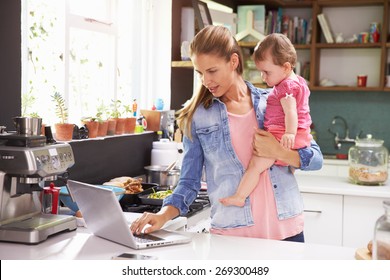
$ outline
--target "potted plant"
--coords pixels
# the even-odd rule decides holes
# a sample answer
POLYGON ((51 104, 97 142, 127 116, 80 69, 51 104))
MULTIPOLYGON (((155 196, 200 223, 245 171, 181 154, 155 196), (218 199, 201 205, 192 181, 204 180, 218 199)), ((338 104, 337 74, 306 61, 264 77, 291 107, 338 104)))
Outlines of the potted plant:
POLYGON ((136 117, 133 116, 133 114, 132 105, 124 105, 123 108, 124 106, 125 120, 124 133, 134 133, 136 124, 136 117))
POLYGON ((106 105, 102 102, 101 103, 97 108, 96 118, 97 118, 99 123, 98 127, 98 131, 97 136, 99 137, 103 137, 107 135, 108 127, 108 118, 107 120, 108 113, 108 109, 106 105))
POLYGON ((97 118, 95 117, 83 117, 82 120, 83 124, 87 127, 88 131, 88 138, 96 138, 98 134, 99 122, 97 118))
POLYGON ((56 132, 55 137, 57 141, 68 141, 72 140, 73 131, 74 125, 68 123, 68 109, 66 106, 65 101, 62 96, 59 92, 55 92, 54 95, 51 96, 53 101, 55 104, 55 112, 60 122, 55 124, 55 130, 56 132))
POLYGON ((116 125, 115 126, 115 130, 113 130, 113 127, 110 127, 110 121, 109 123, 108 134, 112 135, 116 134, 117 135, 122 134, 124 133, 124 129, 125 119, 120 117, 122 115, 120 110, 121 106, 121 101, 119 100, 112 100, 111 107, 111 119, 110 117, 109 121, 115 120, 116 125))

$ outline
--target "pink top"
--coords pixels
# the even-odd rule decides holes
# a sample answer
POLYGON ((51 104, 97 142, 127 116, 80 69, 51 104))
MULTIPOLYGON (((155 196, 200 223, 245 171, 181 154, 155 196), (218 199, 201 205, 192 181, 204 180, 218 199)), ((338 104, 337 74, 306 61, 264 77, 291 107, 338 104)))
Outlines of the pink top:
POLYGON ((279 99, 285 98, 287 94, 292 95, 296 99, 298 118, 298 128, 305 129, 309 129, 312 122, 310 114, 309 99, 310 91, 305 80, 301 77, 297 76, 299 81, 296 81, 290 78, 284 80, 273 88, 267 100, 267 104, 264 123, 265 128, 267 129, 272 126, 285 127, 285 116, 279 99))
MULTIPOLYGON (((253 237, 260 238, 281 240, 295 235, 303 231, 304 223, 303 214, 289 219, 283 220, 278 220, 274 195, 269 175, 269 171, 267 170, 259 175, 259 181, 256 187, 250 196, 251 206, 254 221, 254 225, 248 227, 229 229, 211 229, 211 233, 236 236, 253 237)), ((234 149, 240 161, 246 169, 252 156, 252 140, 255 132, 253 128, 258 126, 254 109, 243 115, 237 115, 228 113, 229 119, 229 125, 234 149)))

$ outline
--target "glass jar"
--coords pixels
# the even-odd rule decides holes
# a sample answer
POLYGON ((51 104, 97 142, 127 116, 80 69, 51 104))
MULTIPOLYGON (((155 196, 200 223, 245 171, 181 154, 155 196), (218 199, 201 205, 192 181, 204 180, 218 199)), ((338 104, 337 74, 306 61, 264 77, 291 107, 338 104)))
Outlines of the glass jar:
POLYGON ((373 140, 372 135, 368 134, 366 138, 356 140, 356 144, 349 149, 349 178, 352 183, 363 185, 383 185, 386 181, 388 177, 388 150, 383 146, 384 140, 374 139, 373 140))
POLYGON ((385 214, 380 217, 377 221, 375 225, 375 229, 373 242, 372 253, 372 258, 375 260, 390 260, 390 201, 384 201, 383 204, 385 210, 385 214))

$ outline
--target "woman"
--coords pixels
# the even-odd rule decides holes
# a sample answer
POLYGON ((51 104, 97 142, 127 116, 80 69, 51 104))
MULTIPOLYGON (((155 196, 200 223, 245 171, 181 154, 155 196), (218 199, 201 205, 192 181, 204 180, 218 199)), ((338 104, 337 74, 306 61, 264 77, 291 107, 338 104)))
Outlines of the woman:
POLYGON ((322 168, 322 155, 317 144, 312 141, 312 146, 297 151, 284 149, 270 133, 260 130, 255 131, 253 127, 263 127, 264 114, 266 105, 267 92, 256 88, 242 78, 243 62, 239 45, 226 27, 209 26, 199 31, 190 45, 192 62, 202 81, 202 86, 198 94, 179 113, 178 119, 179 125, 184 133, 184 152, 180 180, 172 195, 166 198, 160 211, 156 214, 145 213, 131 225, 131 230, 136 233, 140 233, 146 224, 150 225, 144 232, 148 233, 160 228, 169 220, 179 215, 184 215, 196 197, 201 185, 202 169, 205 165, 208 192, 211 206, 211 233, 284 240, 304 241, 303 232, 303 204, 297 184, 293 174, 288 166, 274 166, 259 175, 259 184, 246 200, 244 207, 225 206, 218 201, 221 198, 233 195, 254 151, 256 155, 283 161, 291 166, 305 170, 314 170, 322 168), (254 140, 254 150, 251 144, 254 140))

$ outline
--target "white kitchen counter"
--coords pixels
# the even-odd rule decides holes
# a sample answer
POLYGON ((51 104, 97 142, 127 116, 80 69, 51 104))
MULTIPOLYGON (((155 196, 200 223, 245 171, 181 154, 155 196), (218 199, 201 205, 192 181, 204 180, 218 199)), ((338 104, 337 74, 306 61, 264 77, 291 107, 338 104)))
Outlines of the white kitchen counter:
POLYGON ((390 178, 383 186, 367 186, 354 184, 349 181, 349 164, 348 160, 340 160, 324 159, 324 163, 322 169, 315 171, 306 171, 296 170, 295 174, 298 182, 299 187, 302 192, 310 193, 327 194, 346 195, 367 197, 390 198, 390 178))
POLYGON ((248 259, 286 260, 290 259, 299 260, 329 260, 354 259, 355 249, 342 247, 313 244, 308 244, 260 239, 237 237, 222 236, 202 233, 185 233, 192 236, 192 242, 187 244, 140 250, 135 250, 89 234, 86 228, 79 228, 75 231, 61 234, 51 237, 45 241, 37 245, 28 245, 0 242, 0 260, 26 260, 30 259, 37 260, 49 259, 64 260, 80 259, 89 260, 108 260, 117 255, 126 252, 151 255, 163 260, 184 260, 225 259, 229 260, 248 259))
POLYGON ((384 198, 390 198, 390 186, 388 182, 382 186, 366 186, 358 185, 350 183, 346 177, 334 176, 328 176, 312 175, 308 176, 301 173, 297 173, 296 176, 298 183, 301 192, 313 193, 330 194, 350 195, 355 196, 373 197, 384 198))

